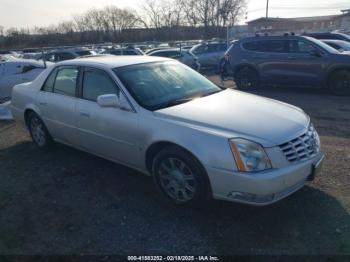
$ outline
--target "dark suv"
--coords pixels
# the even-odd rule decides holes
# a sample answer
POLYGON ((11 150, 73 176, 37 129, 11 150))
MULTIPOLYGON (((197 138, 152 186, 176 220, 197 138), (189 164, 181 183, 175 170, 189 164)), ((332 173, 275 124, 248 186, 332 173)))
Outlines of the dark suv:
POLYGON ((233 77, 238 87, 242 89, 255 88, 262 84, 277 85, 286 85, 307 86, 328 87, 334 94, 341 95, 350 94, 350 55, 342 54, 333 48, 320 41, 310 37, 302 36, 257 36, 255 37, 245 38, 234 43, 228 50, 225 55, 225 61, 222 66, 221 70, 223 78, 229 77, 233 77))

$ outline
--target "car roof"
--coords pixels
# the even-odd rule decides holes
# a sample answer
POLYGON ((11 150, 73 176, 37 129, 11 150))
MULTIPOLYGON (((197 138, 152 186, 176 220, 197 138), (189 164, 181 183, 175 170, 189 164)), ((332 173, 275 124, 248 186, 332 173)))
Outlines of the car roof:
POLYGON ((336 43, 346 42, 347 41, 336 39, 318 39, 323 42, 336 43))
POLYGON ((163 49, 155 50, 148 53, 149 54, 164 52, 173 51, 180 52, 180 48, 165 48, 163 49))
POLYGON ((158 57, 148 56, 124 56, 102 55, 98 55, 96 56, 91 56, 80 58, 60 62, 56 65, 77 65, 84 66, 101 65, 110 68, 114 68, 126 66, 138 64, 156 62, 169 61, 170 59, 158 57))
POLYGON ((285 36, 259 36, 247 37, 242 39, 243 41, 256 40, 270 40, 279 39, 277 40, 283 39, 287 39, 285 40, 292 39, 298 39, 302 38, 306 39, 310 39, 310 37, 306 36, 292 35, 289 35, 285 36))

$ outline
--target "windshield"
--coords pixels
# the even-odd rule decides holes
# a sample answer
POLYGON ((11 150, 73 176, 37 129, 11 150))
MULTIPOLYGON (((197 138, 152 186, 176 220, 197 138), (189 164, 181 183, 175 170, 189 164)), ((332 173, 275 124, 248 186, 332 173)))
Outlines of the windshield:
POLYGON ((343 51, 350 51, 350 43, 345 41, 339 41, 335 43, 338 44, 343 51))
POLYGON ((222 90, 200 74, 186 66, 176 61, 169 61, 165 62, 150 63, 128 66, 114 69, 114 71, 125 86, 137 102, 142 106, 149 110, 156 110, 187 102, 195 98, 212 94, 222 90))
POLYGON ((307 37, 308 39, 309 40, 313 42, 317 45, 321 47, 321 48, 329 53, 334 54, 339 54, 340 52, 336 50, 336 49, 321 41, 311 37, 307 37))
POLYGON ((76 53, 80 56, 87 56, 92 54, 90 51, 86 50, 82 51, 77 51, 76 53))

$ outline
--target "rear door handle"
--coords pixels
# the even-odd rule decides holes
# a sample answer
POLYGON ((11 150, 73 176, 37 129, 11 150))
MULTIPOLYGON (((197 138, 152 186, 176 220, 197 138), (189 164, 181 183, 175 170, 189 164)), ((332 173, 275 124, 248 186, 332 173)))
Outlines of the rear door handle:
POLYGON ((39 102, 39 104, 43 106, 47 106, 47 103, 45 102, 39 102))
POLYGON ((91 115, 87 112, 80 111, 80 116, 89 118, 90 116, 91 115))

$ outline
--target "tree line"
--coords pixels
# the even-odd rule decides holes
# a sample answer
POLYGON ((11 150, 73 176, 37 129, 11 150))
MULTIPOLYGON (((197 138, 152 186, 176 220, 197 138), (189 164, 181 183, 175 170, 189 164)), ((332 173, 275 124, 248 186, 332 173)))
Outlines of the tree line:
POLYGON ((205 38, 213 35, 211 28, 215 28, 231 26, 235 25, 242 17, 246 9, 246 0, 146 0, 137 10, 131 9, 123 9, 116 6, 107 6, 101 9, 94 8, 89 10, 82 14, 72 16, 72 19, 58 23, 59 24, 43 27, 35 27, 30 29, 24 28, 10 28, 6 30, 0 25, 0 47, 5 48, 9 48, 27 46, 38 46, 69 45, 87 43, 110 42, 123 42, 128 41, 127 37, 132 30, 133 39, 138 41, 153 40, 164 40, 164 38, 172 38, 168 40, 174 40, 174 38, 191 38, 192 34, 187 30, 189 33, 180 35, 183 28, 193 28, 193 31, 201 27, 201 36, 205 38))

